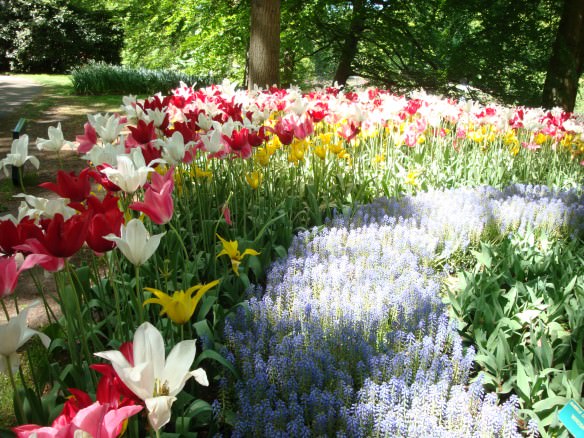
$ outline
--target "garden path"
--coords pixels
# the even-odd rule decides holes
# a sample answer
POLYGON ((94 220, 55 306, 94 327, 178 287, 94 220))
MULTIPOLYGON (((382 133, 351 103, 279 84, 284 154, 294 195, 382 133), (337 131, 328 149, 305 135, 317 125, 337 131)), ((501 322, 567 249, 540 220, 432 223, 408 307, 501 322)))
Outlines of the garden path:
POLYGON ((41 93, 43 87, 36 83, 27 79, 12 76, 0 75, 0 121, 4 119, 18 107, 32 100, 41 93))

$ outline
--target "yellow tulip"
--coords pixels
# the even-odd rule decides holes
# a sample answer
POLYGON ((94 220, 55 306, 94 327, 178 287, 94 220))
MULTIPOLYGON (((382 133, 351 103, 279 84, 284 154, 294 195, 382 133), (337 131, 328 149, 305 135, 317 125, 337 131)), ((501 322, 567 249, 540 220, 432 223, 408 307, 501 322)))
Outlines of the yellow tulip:
POLYGON ((144 289, 154 294, 157 298, 150 298, 145 301, 144 305, 152 303, 161 305, 162 309, 160 315, 166 314, 175 324, 183 324, 189 321, 203 295, 209 290, 218 284, 220 280, 216 280, 204 285, 198 284, 184 291, 183 290, 175 291, 171 296, 157 289, 151 288, 144 289), (194 296, 192 294, 196 292, 194 296))
POLYGON ((536 134, 534 139, 536 144, 539 145, 541 145, 546 142, 547 138, 548 138, 544 133, 540 132, 537 134, 536 134))
POLYGON ((256 256, 260 254, 260 253, 252 249, 246 249, 242 255, 238 249, 238 241, 227 241, 217 234, 216 236, 218 237, 222 244, 223 248, 217 256, 217 258, 223 255, 228 255, 231 261, 233 271, 238 277, 239 275, 238 268, 243 258, 247 255, 251 255, 256 256))
POLYGON ((271 155, 268 150, 268 149, 263 147, 259 147, 256 151, 255 155, 254 156, 254 160, 258 163, 263 167, 265 167, 269 164, 270 156, 271 155))
POLYGON ((313 150, 316 156, 317 155, 320 159, 324 160, 326 158, 326 154, 327 152, 324 146, 320 145, 319 146, 315 146, 313 150))
POLYGON ((254 190, 258 188, 261 183, 262 179, 262 177, 261 173, 257 171, 253 171, 253 172, 248 173, 244 176, 247 182, 254 190))
POLYGON ((417 180, 417 177, 421 175, 422 172, 419 170, 413 170, 408 172, 405 178, 405 184, 410 185, 414 187, 419 187, 419 184, 417 180))
POLYGON ((195 166, 194 172, 197 179, 207 178, 207 179, 211 180, 213 176, 213 173, 210 171, 204 170, 197 166, 195 166))

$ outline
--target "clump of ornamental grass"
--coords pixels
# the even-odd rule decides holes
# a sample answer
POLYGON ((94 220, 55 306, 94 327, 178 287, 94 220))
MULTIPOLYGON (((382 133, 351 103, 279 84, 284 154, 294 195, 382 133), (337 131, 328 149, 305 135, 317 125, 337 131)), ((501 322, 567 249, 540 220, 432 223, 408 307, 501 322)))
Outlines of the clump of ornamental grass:
POLYGON ((129 94, 149 95, 160 92, 166 93, 176 87, 182 82, 192 85, 206 86, 214 81, 210 76, 205 77, 186 74, 175 70, 163 69, 156 70, 141 68, 133 68, 125 66, 111 65, 104 63, 91 63, 81 67, 73 69, 71 79, 76 94, 84 95, 129 94))

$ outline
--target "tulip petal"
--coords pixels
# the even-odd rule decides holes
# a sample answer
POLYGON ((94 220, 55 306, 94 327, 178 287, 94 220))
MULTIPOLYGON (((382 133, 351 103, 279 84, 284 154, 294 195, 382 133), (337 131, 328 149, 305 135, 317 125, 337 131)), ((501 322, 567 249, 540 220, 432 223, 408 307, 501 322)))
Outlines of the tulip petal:
POLYGON ((190 373, 200 385, 204 386, 208 386, 209 384, 206 372, 202 368, 198 368, 190 373))
POLYGON ((144 262, 150 258, 154 253, 157 249, 163 236, 167 233, 163 231, 163 233, 151 236, 149 240, 147 242, 144 249, 143 250, 143 258, 144 262))
POLYGON ((165 355, 166 355, 163 338, 160 332, 149 322, 145 322, 135 332, 133 345, 134 347, 134 365, 146 363, 153 372, 152 380, 154 380, 154 376, 161 376, 164 370, 165 362, 165 355))
POLYGON ((154 377, 151 369, 148 368, 148 363, 141 363, 134 367, 132 367, 122 353, 116 350, 111 350, 103 352, 93 353, 97 356, 110 361, 116 373, 122 382, 138 397, 143 400, 151 396, 154 388, 154 377))
MULTIPOLYGON (((127 406, 116 409, 110 410, 105 416, 103 423, 101 432, 105 431, 105 437, 110 438, 114 438, 118 436, 120 431, 120 426, 125 420, 134 415, 142 410, 142 406, 136 405, 127 406)), ((99 436, 104 437, 103 433, 99 436)))
POLYGON ((100 426, 102 423, 108 407, 97 402, 95 402, 89 406, 79 410, 71 422, 78 428, 94 437, 101 436, 100 431, 100 426))
POLYGON ((45 347, 47 349, 51 341, 49 337, 43 333, 26 327, 23 333, 23 335, 21 341, 21 345, 22 345, 28 341, 32 336, 36 335, 38 336, 45 347))
POLYGON ((162 381, 166 381, 168 384, 170 395, 177 395, 183 388, 185 383, 190 377, 189 370, 194 360, 196 352, 196 341, 192 340, 185 340, 176 344, 169 354, 166 363, 162 376, 162 381))
POLYGON ((30 155, 26 157, 25 161, 28 160, 30 161, 33 166, 37 169, 39 169, 40 165, 40 163, 37 157, 30 155))
POLYGON ((26 324, 28 311, 30 306, 22 311, 15 317, 10 319, 7 323, 0 325, 0 355, 7 357, 17 351, 22 345, 21 340, 26 324))
POLYGON ((149 412, 148 419, 154 431, 158 431, 159 430, 170 421, 171 415, 171 408, 172 404, 176 399, 176 397, 170 396, 158 396, 160 397, 149 398, 144 401, 149 412))

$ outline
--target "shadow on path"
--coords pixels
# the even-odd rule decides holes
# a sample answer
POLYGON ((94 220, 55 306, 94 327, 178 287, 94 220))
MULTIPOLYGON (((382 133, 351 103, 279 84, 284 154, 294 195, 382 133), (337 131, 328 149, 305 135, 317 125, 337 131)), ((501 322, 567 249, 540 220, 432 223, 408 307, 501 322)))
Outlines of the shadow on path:
POLYGON ((0 76, 0 120, 5 118, 18 107, 32 100, 42 92, 42 86, 34 82, 27 79, 10 76, 0 76))

